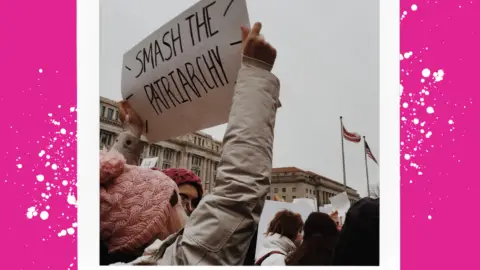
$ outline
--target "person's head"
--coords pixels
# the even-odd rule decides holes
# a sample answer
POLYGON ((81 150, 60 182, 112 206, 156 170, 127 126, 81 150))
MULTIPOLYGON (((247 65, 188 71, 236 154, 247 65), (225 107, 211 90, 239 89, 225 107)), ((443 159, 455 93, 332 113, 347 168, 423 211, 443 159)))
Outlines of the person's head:
POLYGON ((354 204, 347 212, 345 222, 340 233, 339 241, 335 249, 333 265, 356 266, 379 266, 379 199, 364 198, 354 204))
POLYGON ((162 170, 162 172, 173 180, 177 185, 179 189, 179 193, 181 197, 181 202, 187 214, 190 215, 197 206, 201 199, 203 195, 203 190, 200 178, 191 171, 187 169, 179 168, 171 168, 169 169, 162 170))
POLYGON ((295 243, 299 242, 301 239, 301 233, 303 229, 303 221, 300 214, 287 210, 278 211, 271 221, 267 230, 265 234, 266 236, 276 234, 283 236, 288 238, 295 243))
POLYGON ((181 200, 179 190, 175 182, 167 176, 161 172, 137 166, 125 164, 125 157, 116 151, 101 152, 100 157, 100 233, 101 239, 108 248, 108 253, 134 253, 142 250, 156 239, 162 240, 181 229, 184 225, 187 219, 186 213, 181 205, 181 200))
POLYGON ((339 234, 334 220, 327 214, 318 212, 315 212, 310 214, 306 221, 304 226, 303 241, 299 247, 287 257, 286 262, 287 265, 331 265, 332 262, 333 252, 338 240, 339 234))

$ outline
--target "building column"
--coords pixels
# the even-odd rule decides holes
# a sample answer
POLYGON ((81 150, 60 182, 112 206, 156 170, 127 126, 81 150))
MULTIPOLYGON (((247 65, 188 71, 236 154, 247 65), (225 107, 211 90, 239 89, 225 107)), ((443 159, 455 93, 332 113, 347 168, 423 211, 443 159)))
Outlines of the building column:
POLYGON ((164 147, 160 147, 159 152, 159 154, 156 167, 159 169, 163 169, 163 159, 164 147))
POLYGON ((187 169, 191 169, 191 154, 187 152, 187 158, 186 162, 187 160, 186 167, 187 169))

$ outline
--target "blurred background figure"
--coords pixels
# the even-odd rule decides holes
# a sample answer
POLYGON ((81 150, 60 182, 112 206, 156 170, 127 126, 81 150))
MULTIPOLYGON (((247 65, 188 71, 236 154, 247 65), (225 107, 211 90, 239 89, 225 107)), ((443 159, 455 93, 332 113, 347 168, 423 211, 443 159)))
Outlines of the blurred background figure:
POLYGON ((303 240, 300 246, 295 249, 295 251, 288 255, 286 261, 286 265, 307 265, 311 266, 316 265, 331 265, 332 263, 334 249, 338 241, 339 235, 336 224, 332 218, 327 214, 319 212, 312 212, 306 220, 304 227, 304 233, 303 240))
POLYGON ((296 249, 296 248, 300 243, 302 238, 301 234, 303 229, 303 221, 300 214, 288 210, 284 210, 278 212, 271 221, 265 235, 266 236, 260 248, 259 258, 257 258, 256 265, 285 265, 285 259, 288 254, 296 249))

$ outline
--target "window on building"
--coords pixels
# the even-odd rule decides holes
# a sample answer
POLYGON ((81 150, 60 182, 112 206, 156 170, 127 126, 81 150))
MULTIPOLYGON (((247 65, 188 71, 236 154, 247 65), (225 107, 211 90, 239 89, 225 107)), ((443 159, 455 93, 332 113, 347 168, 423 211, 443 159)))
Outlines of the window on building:
POLYGON ((100 116, 103 117, 105 116, 105 110, 106 110, 105 106, 102 105, 101 108, 100 112, 100 116))
POLYGON ((108 108, 107 117, 108 119, 113 120, 113 118, 114 110, 110 108, 108 108))
POLYGON ((149 156, 152 157, 158 157, 160 152, 160 147, 156 145, 152 144, 151 146, 150 144, 149 152, 149 156))
POLYGON ((114 134, 103 130, 101 130, 100 133, 100 142, 101 146, 107 146, 107 147, 113 144, 114 140, 114 134))
POLYGON ((200 176, 201 171, 200 170, 199 168, 192 168, 191 170, 195 175, 200 176))
POLYGON ((115 121, 118 121, 119 119, 119 112, 117 111, 115 111, 115 121))
POLYGON ((292 196, 292 199, 296 199, 296 196, 292 196))
POLYGON ((286 196, 282 196, 282 198, 285 202, 286 200, 286 196))
POLYGON ((195 166, 196 166, 200 167, 202 163, 202 158, 198 156, 193 155, 192 158, 192 167, 195 166))
POLYGON ((278 193, 278 188, 274 188, 274 193, 278 193))
POLYGON ((309 190, 307 189, 306 189, 306 190, 307 195, 309 190))
POLYGON ((266 199, 269 200, 270 200, 270 196, 267 196, 266 199))
POLYGON ((162 170, 166 169, 171 168, 171 164, 166 162, 163 162, 162 166, 162 170))
POLYGON ((164 160, 169 161, 173 161, 174 155, 174 150, 168 148, 164 148, 163 157, 164 160))
POLYGON ((286 188, 282 188, 282 192, 286 192, 286 188))
POLYGON ((296 187, 293 187, 292 190, 292 192, 296 192, 296 187))

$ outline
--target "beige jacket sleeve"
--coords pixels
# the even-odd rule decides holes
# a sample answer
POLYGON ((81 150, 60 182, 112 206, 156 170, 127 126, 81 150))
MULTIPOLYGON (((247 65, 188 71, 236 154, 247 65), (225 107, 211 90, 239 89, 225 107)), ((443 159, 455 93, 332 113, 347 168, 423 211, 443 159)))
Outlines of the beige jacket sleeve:
POLYGON ((223 142, 223 147, 216 180, 216 186, 213 192, 205 197, 191 216, 183 231, 171 236, 165 240, 157 255, 159 259, 156 263, 160 265, 242 265, 251 239, 258 223, 268 189, 270 184, 269 179, 272 167, 272 152, 276 111, 279 105, 279 80, 271 73, 263 68, 254 67, 255 63, 248 59, 244 60, 244 65, 239 71, 227 128, 223 142))

